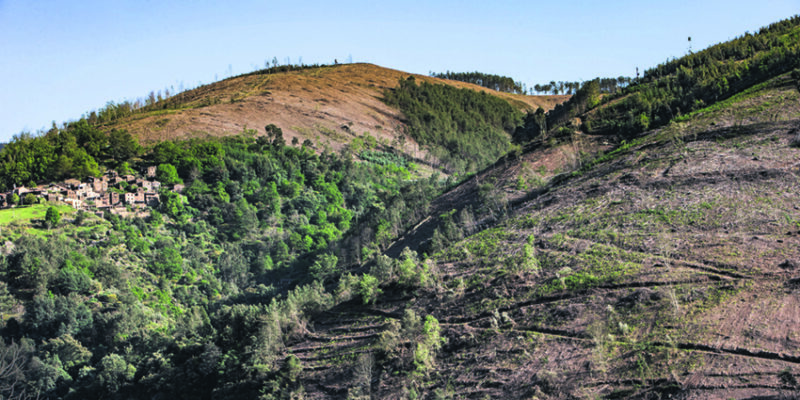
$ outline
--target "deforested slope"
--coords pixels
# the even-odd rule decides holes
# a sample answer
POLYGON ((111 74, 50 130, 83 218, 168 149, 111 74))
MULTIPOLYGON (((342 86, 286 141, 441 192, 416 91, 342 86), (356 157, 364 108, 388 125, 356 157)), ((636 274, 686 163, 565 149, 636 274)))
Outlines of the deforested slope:
POLYGON ((387 279, 382 294, 363 305, 359 297, 320 316, 308 339, 297 345, 311 369, 301 380, 323 399, 368 392, 380 398, 403 396, 475 398, 664 398, 740 398, 793 395, 800 361, 795 330, 799 323, 797 292, 800 260, 799 161, 800 110, 797 79, 786 73, 737 95, 727 102, 621 144, 609 152, 572 163, 552 163, 553 155, 607 148, 602 137, 589 137, 555 148, 543 147, 502 161, 431 203, 432 213, 389 250, 394 262, 379 257, 363 271, 387 279), (532 171, 541 174, 540 186, 524 189, 532 171), (328 337, 324 346, 308 350, 317 336, 328 337), (407 246, 428 253, 427 258, 400 249, 407 246), (350 331, 330 322, 330 318, 346 320, 350 331), (330 369, 353 371, 331 379, 330 369))

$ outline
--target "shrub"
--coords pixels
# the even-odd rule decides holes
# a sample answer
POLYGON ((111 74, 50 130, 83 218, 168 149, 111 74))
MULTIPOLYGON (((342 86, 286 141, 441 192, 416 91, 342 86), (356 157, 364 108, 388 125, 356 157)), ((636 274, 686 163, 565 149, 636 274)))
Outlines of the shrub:
POLYGON ((24 205, 29 205, 36 204, 38 201, 37 197, 31 193, 27 193, 23 198, 23 201, 24 205))
POLYGON ((51 206, 47 209, 45 217, 45 224, 50 228, 57 226, 61 219, 61 215, 57 208, 51 206))
POLYGON ((330 280, 340 272, 337 265, 338 259, 334 254, 323 254, 318 257, 309 269, 309 271, 313 279, 325 282, 330 280))
POLYGON ((368 274, 364 274, 361 278, 359 285, 359 293, 361 296, 364 304, 374 304, 380 294, 382 294, 382 291, 379 287, 379 283, 378 279, 373 276, 368 274))
POLYGON ((351 300, 356 293, 359 283, 359 278, 349 272, 342 275, 340 279, 335 294, 337 304, 344 302, 351 300))

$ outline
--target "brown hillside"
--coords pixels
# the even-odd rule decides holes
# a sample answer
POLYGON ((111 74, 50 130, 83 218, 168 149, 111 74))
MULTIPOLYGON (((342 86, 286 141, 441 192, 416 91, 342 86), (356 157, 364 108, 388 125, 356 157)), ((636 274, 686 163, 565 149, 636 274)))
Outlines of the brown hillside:
POLYGON ((699 113, 690 121, 647 133, 628 146, 603 158, 577 157, 607 147, 602 138, 582 137, 556 147, 536 146, 521 156, 502 161, 433 202, 429 215, 387 251, 394 256, 405 246, 424 248, 445 211, 471 206, 474 212, 471 225, 460 225, 467 235, 431 257, 436 282, 413 294, 389 287, 375 305, 346 304, 317 317, 307 338, 286 350, 298 356, 305 370, 302 381, 311 398, 341 398, 358 386, 359 368, 372 364, 370 393, 377 398, 403 398, 412 389, 423 398, 449 397, 470 399, 655 398, 797 398, 796 373, 800 369, 798 296, 800 259, 800 203, 798 91, 793 80, 777 79, 772 85, 721 110, 699 113), (417 338, 400 336, 398 349, 377 350, 393 336, 393 320, 405 324, 408 309, 437 318, 446 341, 436 357, 436 370, 421 378, 406 374, 417 338))
MULTIPOLYGON (((388 144, 404 131, 399 111, 388 106, 381 101, 383 90, 396 86, 399 80, 413 74, 369 64, 348 64, 268 75, 239 76, 201 87, 179 95, 186 106, 180 110, 158 111, 135 116, 108 127, 127 129, 144 144, 165 140, 204 136, 220 136, 239 133, 248 127, 263 133, 263 126, 273 123, 283 129, 287 142, 296 137, 301 142, 307 138, 321 147, 327 145, 337 150, 352 137, 367 132, 388 144)), ((497 92, 471 84, 417 75, 413 75, 418 79, 488 92, 506 99, 521 109, 552 108, 557 104, 566 100, 569 96, 527 96, 497 92)))

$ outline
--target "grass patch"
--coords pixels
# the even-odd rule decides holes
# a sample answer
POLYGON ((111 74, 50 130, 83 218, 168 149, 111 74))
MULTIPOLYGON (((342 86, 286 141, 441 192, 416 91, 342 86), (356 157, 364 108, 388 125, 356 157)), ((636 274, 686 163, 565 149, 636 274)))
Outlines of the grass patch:
POLYGON ((722 111, 730 108, 733 104, 755 97, 760 94, 761 91, 775 84, 774 80, 769 80, 753 86, 725 100, 715 103, 710 106, 700 109, 691 112, 672 119, 673 123, 685 122, 697 116, 718 111, 722 111))
POLYGON ((467 238, 462 242, 452 246, 440 253, 438 253, 434 256, 437 260, 446 262, 463 260, 470 257, 476 257, 482 259, 485 264, 501 263, 510 255, 505 252, 505 248, 501 246, 501 242, 511 242, 520 240, 517 234, 508 231, 503 227, 498 227, 485 230, 467 238))
POLYGON ((52 206, 56 208, 62 215, 66 215, 74 213, 75 211, 72 207, 64 205, 36 204, 36 205, 16 207, 0 210, 0 226, 5 226, 13 224, 30 224, 32 220, 44 219, 47 209, 52 206))
MULTIPOLYGON (((641 270, 641 263, 647 255, 641 253, 629 252, 616 247, 595 243, 587 250, 579 254, 575 255, 564 252, 554 253, 544 253, 541 259, 543 269, 556 270, 555 277, 537 288, 536 295, 543 296, 564 290, 582 290, 606 284, 620 283, 641 270)), ((571 239, 563 238, 551 239, 551 243, 557 246, 566 244, 571 239)))
POLYGON ((47 209, 52 206, 56 208, 62 215, 62 226, 64 222, 63 218, 76 212, 72 207, 66 205, 36 204, 37 205, 26 206, 4 209, 0 210, 0 238, 7 240, 14 240, 23 233, 40 236, 49 236, 52 232, 46 229, 42 225, 47 209))

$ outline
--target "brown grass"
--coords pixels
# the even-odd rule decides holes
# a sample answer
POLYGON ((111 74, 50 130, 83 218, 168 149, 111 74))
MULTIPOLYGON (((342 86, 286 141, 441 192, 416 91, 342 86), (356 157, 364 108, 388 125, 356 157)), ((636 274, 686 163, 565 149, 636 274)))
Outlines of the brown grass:
MULTIPOLYGON (((326 146, 336 151, 356 135, 368 133, 385 143, 390 143, 404 131, 400 112, 381 102, 384 89, 395 87, 400 79, 414 74, 367 64, 348 64, 270 75, 256 75, 235 77, 189 91, 181 95, 187 105, 185 109, 139 115, 116 124, 112 127, 126 129, 146 145, 165 140, 204 136, 223 136, 241 133, 246 128, 255 129, 261 134, 266 124, 275 124, 283 130, 287 143, 296 137, 301 142, 308 138, 321 149, 326 146)), ((414 75, 418 80, 445 84, 488 92, 508 100, 521 109, 527 110, 542 107, 549 110, 570 96, 528 96, 497 92, 471 84, 418 75, 414 75)), ((407 138, 407 152, 417 151, 413 141, 407 138)))

